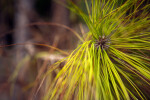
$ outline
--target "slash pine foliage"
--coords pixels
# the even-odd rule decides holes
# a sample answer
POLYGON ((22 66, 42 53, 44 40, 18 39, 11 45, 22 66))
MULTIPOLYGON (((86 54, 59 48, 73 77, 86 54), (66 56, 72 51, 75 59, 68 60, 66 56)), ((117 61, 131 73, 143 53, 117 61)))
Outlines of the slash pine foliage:
POLYGON ((145 94, 143 89, 139 88, 143 84, 149 88, 150 82, 150 15, 149 17, 150 4, 147 4, 148 0, 83 0, 86 7, 86 11, 83 10, 76 5, 70 0, 68 0, 67 7, 72 11, 80 16, 85 22, 89 29, 89 32, 84 35, 86 36, 79 38, 82 42, 68 57, 56 63, 48 70, 46 74, 47 76, 51 75, 51 72, 57 69, 57 68, 61 62, 65 62, 65 64, 61 70, 59 71, 54 80, 50 83, 46 93, 44 97, 45 100, 131 100, 129 99, 138 100, 136 99, 145 100, 150 98, 145 94))

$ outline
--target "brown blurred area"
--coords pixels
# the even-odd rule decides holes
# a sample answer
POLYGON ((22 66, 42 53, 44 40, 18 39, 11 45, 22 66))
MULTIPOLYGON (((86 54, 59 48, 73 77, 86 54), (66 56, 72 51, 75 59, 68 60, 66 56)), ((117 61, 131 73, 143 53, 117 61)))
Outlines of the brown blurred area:
MULTIPOLYGON (((72 30, 77 31, 81 36, 81 32, 79 26, 80 22, 79 17, 68 10, 68 9, 61 5, 61 3, 66 4, 66 0, 58 0, 58 3, 55 2, 55 0, 0 0, 0 100, 27 100, 32 98, 35 100, 41 100, 43 94, 42 89, 39 91, 37 96, 33 98, 33 94, 34 94, 39 84, 33 84, 37 86, 32 86, 26 89, 30 84, 36 81, 38 83, 39 78, 46 70, 48 66, 61 59, 67 56, 67 55, 43 45, 42 44, 51 45, 64 51, 68 53, 76 47, 79 40, 73 33, 73 32, 63 27, 68 27, 72 30), (43 51, 48 55, 43 57, 43 51), (42 55, 42 57, 37 58, 37 54, 42 55), (34 45, 36 44, 40 44, 42 45, 34 45), (7 46, 7 45, 11 45, 12 46, 7 46), (13 45, 10 44, 17 44, 13 45)), ((79 0, 72 0, 75 2, 79 2, 79 0)))

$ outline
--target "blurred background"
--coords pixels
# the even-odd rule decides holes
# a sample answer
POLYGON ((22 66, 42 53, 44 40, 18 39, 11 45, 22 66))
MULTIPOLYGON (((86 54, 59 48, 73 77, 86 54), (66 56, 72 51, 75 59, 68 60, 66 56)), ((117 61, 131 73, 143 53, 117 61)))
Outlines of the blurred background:
MULTIPOLYGON (((55 62, 65 57, 76 47, 80 40, 74 35, 75 31, 80 35, 82 35, 89 30, 87 28, 84 24, 81 24, 83 21, 76 15, 63 6, 61 4, 66 4, 66 0, 59 0, 56 4, 56 0, 0 0, 0 58, 0 100, 25 100, 30 99, 31 95, 36 91, 33 88, 33 83, 38 80, 40 75, 46 71, 47 67, 45 66, 49 66, 55 62), (52 45, 53 46, 68 53, 63 53, 62 53, 54 49, 48 47, 48 45, 52 45), (14 43, 16 45, 10 45, 14 43), (45 43, 47 45, 41 45, 45 43), (32 43, 37 43, 35 44, 32 43)), ((40 100, 43 92, 40 93, 33 99, 40 100)), ((74 3, 82 5, 81 0, 72 0, 74 3)))

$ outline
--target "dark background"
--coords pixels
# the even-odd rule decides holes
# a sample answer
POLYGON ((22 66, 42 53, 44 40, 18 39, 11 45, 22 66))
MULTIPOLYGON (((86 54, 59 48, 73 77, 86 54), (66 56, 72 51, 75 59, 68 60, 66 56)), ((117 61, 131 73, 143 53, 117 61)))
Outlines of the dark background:
MULTIPOLYGON (((52 45, 53 46, 69 53, 71 51, 78 45, 79 39, 70 31, 62 27, 64 25, 79 33, 81 36, 81 27, 87 30, 86 26, 83 24, 81 25, 82 20, 78 16, 71 12, 65 7, 61 5, 62 3, 66 4, 66 0, 58 0, 58 3, 56 3, 56 0, 0 0, 0 100, 25 100, 30 99, 34 90, 32 86, 24 90, 25 87, 28 87, 28 85, 38 79, 38 76, 40 76, 40 69, 42 73, 46 70, 45 66, 50 65, 57 61, 66 56, 59 52, 46 46, 42 46, 33 44, 32 43, 52 45), (43 52, 47 54, 47 59, 43 58, 43 52), (42 57, 36 58, 37 54, 42 55, 42 57), (61 24, 58 26, 54 24, 61 24), (10 45, 14 43, 16 45, 10 45), (42 68, 45 68, 43 71, 42 68), (53 25, 50 24, 53 23, 53 25), (28 58, 28 60, 25 59, 28 58)), ((39 92, 38 96, 34 99, 40 100, 43 94, 39 92)), ((72 0, 77 4, 82 4, 80 0, 72 0)))

